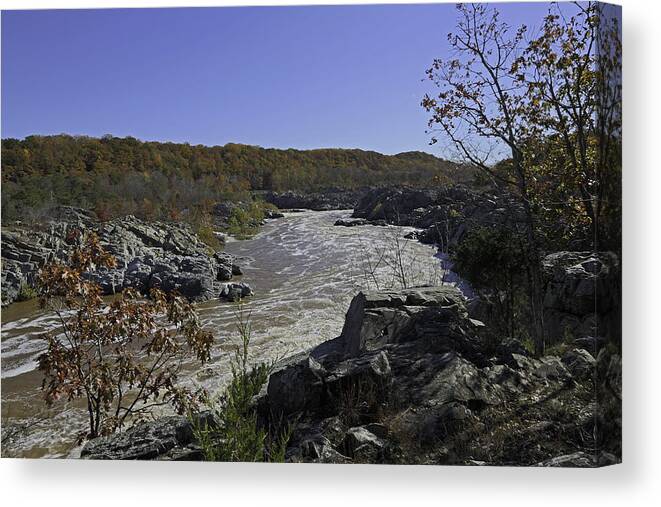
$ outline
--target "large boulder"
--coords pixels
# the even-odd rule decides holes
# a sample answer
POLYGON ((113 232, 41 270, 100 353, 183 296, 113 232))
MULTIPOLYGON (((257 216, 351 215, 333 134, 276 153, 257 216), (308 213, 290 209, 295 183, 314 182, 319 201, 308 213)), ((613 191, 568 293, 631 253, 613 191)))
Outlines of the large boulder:
POLYGON ((481 355, 480 346, 475 333, 470 333, 480 324, 468 318, 465 298, 459 289, 450 285, 438 287, 423 287, 394 291, 359 293, 352 301, 347 314, 341 336, 345 349, 345 354, 351 356, 363 351, 379 349, 388 344, 403 343, 422 339, 430 349, 438 352, 459 351, 476 359, 481 355))
POLYGON ((618 341, 621 335, 621 274, 619 260, 616 255, 610 252, 556 252, 545 257, 542 262, 545 279, 544 308, 544 318, 548 342, 571 341, 589 336, 597 336, 618 341))
POLYGON ((383 389, 389 384, 391 377, 391 369, 387 354, 383 351, 369 353, 337 362, 324 365, 311 355, 306 355, 299 360, 280 365, 271 375, 267 386, 268 408, 271 412, 286 416, 302 412, 323 414, 336 409, 337 405, 346 401, 343 397, 348 391, 369 389, 378 397, 383 394, 383 389))
POLYGON ((243 282, 233 282, 222 284, 220 288, 220 297, 232 302, 236 302, 246 297, 253 295, 253 289, 247 283, 243 282))

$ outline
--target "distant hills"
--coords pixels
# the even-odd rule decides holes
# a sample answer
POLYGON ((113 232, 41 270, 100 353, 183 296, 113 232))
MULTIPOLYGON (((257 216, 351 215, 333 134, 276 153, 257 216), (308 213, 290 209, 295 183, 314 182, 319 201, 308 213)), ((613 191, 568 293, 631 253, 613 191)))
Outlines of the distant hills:
POLYGON ((398 184, 421 186, 472 180, 473 170, 423 152, 408 152, 395 155, 385 155, 371 151, 333 148, 306 150, 264 148, 239 144, 229 144, 213 147, 183 143, 144 142, 131 137, 122 138, 110 136, 96 138, 83 136, 55 135, 2 140, 2 196, 4 217, 17 218, 51 204, 70 204, 105 210, 112 214, 129 213, 160 216, 201 202, 237 198, 253 190, 283 190, 318 191, 330 188, 351 189, 375 185, 398 184))

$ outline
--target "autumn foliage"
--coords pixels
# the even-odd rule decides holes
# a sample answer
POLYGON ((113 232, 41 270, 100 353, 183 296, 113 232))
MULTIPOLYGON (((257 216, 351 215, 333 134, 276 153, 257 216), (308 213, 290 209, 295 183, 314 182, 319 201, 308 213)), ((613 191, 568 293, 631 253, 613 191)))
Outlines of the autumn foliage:
POLYGON ((484 4, 458 4, 459 20, 455 31, 447 35, 452 57, 446 60, 435 59, 426 74, 436 89, 434 93, 425 95, 421 104, 430 115, 428 125, 433 143, 440 140, 455 149, 461 160, 479 169, 493 184, 514 197, 522 216, 518 229, 523 233, 524 267, 527 274, 530 313, 537 353, 544 351, 544 327, 540 262, 543 251, 565 249, 603 249, 620 250, 621 234, 619 230, 621 163, 621 46, 618 20, 610 17, 604 4, 590 2, 567 5, 552 4, 539 31, 534 33, 526 26, 512 27, 500 20, 499 11, 484 4))
POLYGON ((148 299, 132 289, 127 289, 109 304, 102 298, 100 287, 88 276, 93 269, 114 267, 115 259, 104 250, 95 235, 80 239, 69 265, 49 264, 41 271, 38 287, 41 305, 56 313, 60 322, 59 328, 44 335, 48 350, 39 358, 39 368, 44 374, 43 388, 46 402, 51 404, 61 399, 71 401, 81 398, 85 400, 89 418, 88 439, 111 433, 129 423, 144 419, 157 407, 171 406, 180 414, 192 409, 206 396, 202 390, 192 391, 177 384, 184 361, 192 357, 201 362, 208 361, 213 340, 211 333, 202 329, 193 306, 184 299, 153 288, 148 299))

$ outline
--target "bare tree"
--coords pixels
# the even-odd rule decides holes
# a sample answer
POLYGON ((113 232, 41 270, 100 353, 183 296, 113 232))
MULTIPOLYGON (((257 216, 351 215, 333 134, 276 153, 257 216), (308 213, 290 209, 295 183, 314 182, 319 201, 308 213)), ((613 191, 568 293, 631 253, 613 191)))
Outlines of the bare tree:
POLYGON ((436 59, 426 75, 441 91, 435 96, 424 95, 422 106, 432 114, 428 124, 433 136, 432 143, 437 142, 439 135, 450 141, 457 149, 466 162, 472 164, 496 180, 515 190, 523 211, 525 232, 527 240, 526 265, 530 289, 530 303, 536 352, 541 355, 544 350, 544 332, 542 302, 542 281, 540 261, 540 247, 537 235, 530 180, 533 176, 527 146, 531 139, 537 139, 541 133, 539 128, 529 121, 530 102, 526 96, 527 86, 525 77, 516 72, 515 65, 519 58, 526 27, 512 31, 507 24, 500 21, 498 11, 481 4, 458 4, 459 18, 456 32, 448 35, 454 58, 446 61, 436 59), (511 158, 511 173, 494 172, 493 163, 503 157, 511 158))

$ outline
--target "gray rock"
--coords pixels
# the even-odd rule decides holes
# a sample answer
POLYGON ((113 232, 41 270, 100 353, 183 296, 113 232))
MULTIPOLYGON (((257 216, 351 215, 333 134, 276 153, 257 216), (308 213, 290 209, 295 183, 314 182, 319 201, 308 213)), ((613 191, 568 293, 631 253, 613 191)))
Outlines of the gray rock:
POLYGON ((621 299, 620 265, 617 256, 610 252, 556 252, 545 257, 542 262, 545 279, 544 316, 548 342, 572 341, 585 336, 602 336, 616 341, 620 339, 621 299))
POLYGON ((596 367, 596 360, 589 352, 583 349, 572 349, 565 353, 562 358, 562 362, 573 376, 578 379, 585 379, 594 378, 596 367))
POLYGON ((322 412, 333 407, 347 389, 374 388, 375 395, 390 382, 391 370, 387 355, 384 351, 370 353, 333 364, 327 369, 312 356, 308 356, 276 369, 270 376, 267 391, 269 408, 272 412, 287 415, 303 412, 322 412))
POLYGON ((359 201, 354 209, 353 217, 373 221, 383 220, 389 224, 412 226, 423 230, 411 235, 421 242, 440 246, 444 251, 457 245, 469 229, 474 226, 501 224, 516 227, 520 220, 521 211, 517 202, 510 197, 477 192, 473 191, 462 185, 453 185, 440 188, 429 189, 390 187, 372 189, 359 201))
POLYGON ((196 455, 183 450, 193 442, 193 430, 191 424, 185 417, 179 416, 161 418, 152 422, 140 423, 128 430, 105 437, 100 437, 90 441, 84 446, 81 452, 81 457, 85 459, 111 460, 141 460, 164 459, 182 459, 182 454, 190 459, 196 455))
POLYGON ((367 219, 338 219, 334 224, 334 226, 352 227, 359 226, 369 225, 370 223, 367 219))
POLYGON ((600 350, 606 345, 607 341, 604 337, 594 336, 585 336, 574 339, 574 345, 579 348, 585 349, 594 357, 596 357, 600 350))
POLYGON ((537 464, 537 466, 552 467, 599 467, 611 465, 619 463, 620 459, 608 452, 601 451, 600 453, 594 454, 583 452, 578 452, 554 457, 537 464))
POLYGON ((363 446, 368 446, 358 453, 365 453, 370 448, 376 451, 383 449, 384 445, 383 441, 363 426, 350 428, 347 432, 344 441, 344 448, 348 456, 355 456, 357 450, 358 450, 363 446))
POLYGON ((129 216, 105 222, 98 222, 93 213, 69 207, 57 207, 49 214, 50 220, 39 228, 20 227, 2 231, 2 272, 3 304, 11 303, 18 295, 21 284, 32 285, 38 271, 45 263, 56 261, 67 262, 73 250, 80 242, 85 232, 93 232, 97 234, 103 247, 117 259, 117 269, 100 269, 87 276, 99 284, 105 294, 114 294, 128 287, 145 292, 155 286, 169 292, 176 291, 194 301, 201 301, 216 297, 218 281, 227 281, 240 272, 233 256, 222 252, 209 256, 207 246, 198 239, 188 225, 179 223, 148 222, 129 216))
POLYGON ((286 415, 312 410, 318 410, 321 406, 324 393, 323 378, 325 373, 314 359, 306 356, 303 360, 293 361, 288 364, 281 364, 271 375, 267 386, 268 408, 271 412, 286 415))
POLYGON ((544 467, 592 467, 596 466, 596 461, 595 457, 584 452, 577 452, 572 454, 557 456, 536 464, 537 466, 544 467))
POLYGON ((253 295, 253 290, 247 283, 243 282, 233 282, 231 283, 225 283, 221 285, 220 290, 219 297, 220 297, 233 302, 238 301, 246 297, 253 295))
POLYGON ((271 210, 266 210, 265 213, 265 218, 268 219, 280 219, 285 217, 286 216, 282 213, 277 211, 271 210))
POLYGON ((363 195, 364 191, 343 190, 339 189, 328 189, 327 191, 310 193, 304 194, 291 191, 279 193, 277 192, 269 192, 264 195, 265 200, 281 209, 291 210, 294 209, 309 209, 318 211, 340 209, 352 209, 363 195))

